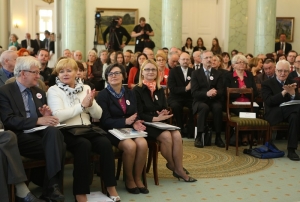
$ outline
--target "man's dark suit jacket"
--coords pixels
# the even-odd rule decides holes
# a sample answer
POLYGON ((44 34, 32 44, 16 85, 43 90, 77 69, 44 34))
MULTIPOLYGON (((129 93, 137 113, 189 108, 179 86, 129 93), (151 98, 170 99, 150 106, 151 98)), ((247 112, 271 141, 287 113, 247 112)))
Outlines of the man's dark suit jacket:
MULTIPOLYGON (((254 82, 254 78, 251 72, 247 71, 244 72, 247 74, 247 77, 244 77, 244 81, 247 88, 253 88, 253 98, 257 97, 258 95, 258 94, 255 81, 254 82)), ((225 75, 225 87, 227 90, 227 87, 232 88, 239 88, 238 80, 237 77, 233 77, 233 72, 230 72, 225 75)), ((239 96, 240 98, 240 94, 231 94, 230 100, 231 102, 236 100, 239 96)), ((249 99, 251 98, 249 97, 248 97, 249 99)))
MULTIPOLYGON (((284 54, 287 55, 289 51, 293 50, 292 49, 292 45, 289 43, 285 42, 285 50, 284 54)), ((276 44, 275 42, 275 51, 276 53, 279 49, 280 51, 281 42, 277 42, 276 44)))
POLYGON ((41 48, 45 48, 45 46, 44 41, 39 40, 40 45, 38 44, 38 40, 36 39, 34 40, 37 46, 37 51, 41 49, 41 48))
MULTIPOLYGON (((262 83, 262 97, 264 101, 265 113, 265 119, 272 125, 278 124, 279 123, 283 121, 282 109, 281 109, 279 105, 284 102, 290 101, 291 99, 289 94, 287 94, 283 97, 281 93, 283 89, 282 88, 281 84, 277 81, 276 77, 269 79, 262 83)), ((295 91, 295 100, 299 100, 300 96, 297 89, 295 91)), ((293 80, 287 79, 285 83, 285 85, 291 84, 295 82, 291 81, 293 80)))
POLYGON ((221 72, 213 68, 211 68, 210 76, 212 79, 207 82, 207 78, 204 71, 203 67, 199 69, 194 71, 193 71, 192 75, 191 84, 191 91, 193 99, 193 113, 197 113, 198 106, 197 103, 206 103, 219 102, 221 103, 223 98, 224 92, 223 78, 221 76, 221 72), (217 94, 216 96, 211 98, 206 95, 207 91, 208 91, 213 88, 217 90, 217 94))
POLYGON ((105 88, 100 92, 99 93, 96 99, 97 103, 100 105, 103 110, 103 111, 101 119, 101 124, 103 128, 104 129, 109 130, 107 129, 118 128, 122 128, 126 127, 125 122, 126 119, 136 113, 137 113, 137 106, 136 97, 132 91, 128 89, 125 89, 124 98, 125 98, 126 106, 126 113, 124 113, 121 107, 118 99, 116 98, 105 88))
POLYGON ((178 101, 191 100, 193 99, 191 93, 191 91, 185 91, 185 88, 191 80, 193 70, 192 68, 188 68, 186 81, 185 82, 184 76, 182 70, 180 66, 178 66, 170 70, 168 78, 168 87, 170 91, 168 99, 168 103, 174 102, 178 101))
MULTIPOLYGON (((34 48, 34 55, 36 55, 39 49, 38 45, 36 41, 37 40, 32 40, 31 38, 30 42, 31 40, 31 47, 34 48)), ((27 40, 26 39, 21 41, 21 46, 22 48, 26 48, 27 50, 28 45, 27 44, 27 40)))
MULTIPOLYGON (((36 127, 37 118, 26 118, 26 113, 22 95, 16 82, 13 82, 0 87, 0 111, 1 119, 6 129, 7 130, 11 130, 17 134, 22 133, 23 130, 30 129, 36 127)), ((32 96, 36 106, 36 110, 38 117, 42 117, 38 109, 40 107, 47 103, 46 95, 44 91, 43 91, 37 87, 31 87, 32 96), (42 98, 38 98, 39 97, 40 94, 42 98)))

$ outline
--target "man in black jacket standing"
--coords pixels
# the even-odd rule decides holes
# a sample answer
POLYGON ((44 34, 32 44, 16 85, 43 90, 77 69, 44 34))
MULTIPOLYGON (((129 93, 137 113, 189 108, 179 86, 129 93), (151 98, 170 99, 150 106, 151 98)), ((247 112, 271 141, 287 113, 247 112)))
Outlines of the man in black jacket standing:
POLYGON ((119 51, 123 51, 123 49, 129 42, 131 38, 130 34, 129 34, 125 28, 121 26, 123 21, 122 17, 118 17, 112 21, 111 25, 107 27, 103 34, 103 40, 105 45, 108 49, 110 52, 110 50, 119 51), (123 43, 122 39, 124 35, 127 39, 124 43, 123 43), (108 43, 106 37, 109 32, 109 38, 108 43))

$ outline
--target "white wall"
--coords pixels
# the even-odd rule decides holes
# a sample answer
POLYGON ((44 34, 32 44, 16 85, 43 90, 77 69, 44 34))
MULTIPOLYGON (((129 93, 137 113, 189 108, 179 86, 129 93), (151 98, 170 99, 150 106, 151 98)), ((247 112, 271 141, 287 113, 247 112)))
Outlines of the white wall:
MULTIPOLYGON (((86 48, 86 52, 91 49, 93 48, 94 35, 95 15, 96 8, 117 8, 138 9, 138 18, 143 16, 147 19, 149 19, 149 12, 150 0, 87 0, 86 3, 86 48)), ((134 46, 126 46, 124 50, 130 49, 134 50, 134 46)), ((103 45, 97 47, 98 51, 105 48, 103 45)))

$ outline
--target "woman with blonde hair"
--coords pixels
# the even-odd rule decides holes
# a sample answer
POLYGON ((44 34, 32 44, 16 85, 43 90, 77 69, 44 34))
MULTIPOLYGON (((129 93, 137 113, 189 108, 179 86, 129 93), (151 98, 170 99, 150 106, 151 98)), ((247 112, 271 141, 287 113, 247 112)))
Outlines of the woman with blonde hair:
POLYGON ((167 85, 167 83, 169 72, 169 68, 166 67, 167 59, 166 55, 164 54, 156 54, 155 58, 156 60, 156 62, 159 68, 159 75, 160 81, 160 85, 165 85, 163 86, 167 85))
MULTIPOLYGON (((147 122, 157 122, 164 121, 172 117, 167 109, 166 96, 165 98, 164 89, 160 86, 159 69, 155 61, 150 59, 151 60, 145 60, 141 67, 139 77, 139 83, 135 86, 133 90, 136 94, 137 102, 138 116, 143 120, 147 122)), ((163 156, 167 161, 166 167, 172 171, 173 171, 173 176, 179 179, 182 179, 186 182, 193 182, 197 181, 197 180, 187 175, 188 172, 185 168, 184 170, 182 161, 183 157, 183 150, 181 134, 178 130, 164 130, 156 128, 151 126, 147 126, 145 130, 148 134, 147 140, 148 139, 156 140, 160 142, 160 151, 163 156)))
POLYGON ((19 50, 21 46, 18 41, 18 36, 17 35, 13 33, 13 34, 10 35, 9 40, 9 46, 7 47, 9 47, 13 46, 17 48, 17 50, 19 50))

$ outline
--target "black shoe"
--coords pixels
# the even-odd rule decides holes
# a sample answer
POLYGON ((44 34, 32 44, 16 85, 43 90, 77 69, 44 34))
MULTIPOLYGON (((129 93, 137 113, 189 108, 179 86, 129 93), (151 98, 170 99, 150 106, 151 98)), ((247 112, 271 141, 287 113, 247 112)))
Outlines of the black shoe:
POLYGON ((134 194, 139 194, 140 192, 140 191, 138 187, 130 188, 127 187, 127 186, 125 182, 125 187, 128 192, 134 194))
POLYGON ((195 143, 194 141, 194 146, 198 148, 203 148, 203 144, 201 138, 196 138, 195 143))
MULTIPOLYGON (((183 171, 184 170, 186 174, 190 174, 188 170, 183 167, 183 171)), ((166 167, 170 170, 173 171, 173 170, 169 168, 168 163, 166 163, 166 167)))
POLYGON ((300 159, 298 155, 296 155, 298 154, 294 152, 296 151, 290 150, 289 149, 287 157, 291 160, 295 161, 299 161, 300 159))
POLYGON ((145 187, 138 187, 138 188, 140 192, 140 193, 147 194, 149 193, 149 190, 145 187))
POLYGON ((224 148, 225 146, 224 142, 222 141, 221 137, 216 137, 215 141, 215 145, 219 147, 224 148))
POLYGON ((18 202, 44 202, 46 201, 37 198, 30 192, 25 196, 27 197, 21 198, 17 196, 16 195, 15 201, 18 202))
POLYGON ((47 193, 42 194, 41 199, 46 199, 44 200, 48 199, 53 200, 57 202, 59 202, 64 201, 65 197, 64 196, 60 191, 58 184, 53 185, 52 187, 48 187, 47 193))
POLYGON ((180 179, 182 179, 186 182, 196 182, 197 180, 191 177, 188 178, 188 180, 186 180, 182 177, 173 171, 173 175, 176 179, 177 177, 180 182, 180 179))

